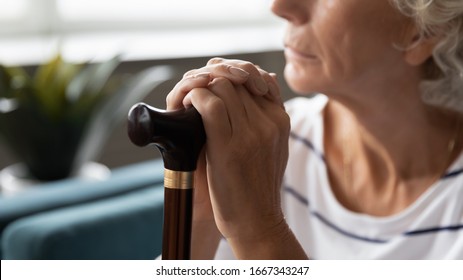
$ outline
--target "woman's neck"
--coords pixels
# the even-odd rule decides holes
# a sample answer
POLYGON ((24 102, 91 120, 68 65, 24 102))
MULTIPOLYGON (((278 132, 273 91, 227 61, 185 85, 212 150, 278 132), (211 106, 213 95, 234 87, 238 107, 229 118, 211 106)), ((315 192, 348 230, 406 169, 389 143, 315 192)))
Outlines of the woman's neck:
POLYGON ((408 206, 440 178, 462 149, 463 121, 460 115, 425 105, 420 100, 418 94, 414 95, 408 91, 407 95, 391 94, 395 99, 390 98, 384 91, 381 95, 358 95, 362 100, 330 100, 325 110, 325 147, 333 190, 339 201, 351 210, 382 216, 399 212, 408 206), (450 141, 456 141, 457 145, 453 149, 448 148, 450 141), (456 136, 458 120, 461 124, 460 134, 456 136), (368 103, 369 96, 376 103, 368 103), (364 201, 376 201, 369 205, 364 201))

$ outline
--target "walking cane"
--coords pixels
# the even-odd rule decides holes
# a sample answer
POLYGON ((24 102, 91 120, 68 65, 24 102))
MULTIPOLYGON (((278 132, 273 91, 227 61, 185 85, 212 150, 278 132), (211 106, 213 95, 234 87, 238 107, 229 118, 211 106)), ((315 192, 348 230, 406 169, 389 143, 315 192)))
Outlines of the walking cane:
POLYGON ((194 107, 173 111, 163 111, 142 103, 138 103, 131 108, 128 117, 128 133, 131 140, 135 145, 142 146, 153 144, 160 150, 164 163, 165 170, 164 175, 164 210, 162 256, 163 260, 181 260, 190 259, 194 175, 199 154, 205 142, 205 133, 201 117, 194 107))

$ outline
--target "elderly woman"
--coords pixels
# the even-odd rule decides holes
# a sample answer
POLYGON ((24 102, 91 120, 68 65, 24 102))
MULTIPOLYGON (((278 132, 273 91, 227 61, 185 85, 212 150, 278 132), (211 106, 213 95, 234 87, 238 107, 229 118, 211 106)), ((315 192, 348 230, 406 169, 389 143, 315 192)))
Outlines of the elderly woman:
POLYGON ((275 76, 247 62, 214 58, 205 67, 188 72, 167 97, 168 110, 193 105, 202 115, 207 135, 207 143, 197 176, 193 232, 193 258, 284 259, 303 259, 309 257, 317 259, 463 259, 463 0, 275 0, 272 8, 274 13, 288 21, 285 43, 285 77, 292 89, 302 95, 318 92, 323 93, 311 98, 299 97, 282 105, 275 76))

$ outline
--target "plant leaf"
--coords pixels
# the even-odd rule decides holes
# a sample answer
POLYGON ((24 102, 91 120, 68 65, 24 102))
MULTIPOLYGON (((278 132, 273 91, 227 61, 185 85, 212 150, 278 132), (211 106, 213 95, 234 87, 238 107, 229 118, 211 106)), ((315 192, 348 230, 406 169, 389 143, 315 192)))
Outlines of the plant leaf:
POLYGON ((102 149, 105 142, 110 135, 110 133, 126 116, 131 106, 135 103, 140 101, 158 86, 164 82, 171 80, 175 77, 175 72, 172 66, 154 66, 143 71, 136 75, 126 84, 107 98, 106 102, 102 104, 96 109, 77 154, 75 165, 94 159, 102 149))
POLYGON ((80 98, 83 93, 86 86, 89 82, 90 78, 91 77, 93 73, 92 72, 88 70, 89 65, 85 65, 79 73, 71 80, 66 89, 66 99, 69 103, 73 103, 80 99, 80 98))
POLYGON ((55 73, 57 72, 57 69, 62 62, 62 58, 59 54, 53 58, 48 62, 39 66, 36 71, 33 82, 34 86, 34 87, 43 89, 49 87, 49 85, 53 82, 55 73))
POLYGON ((120 57, 116 56, 110 60, 97 64, 89 65, 74 78, 70 83, 66 90, 66 99, 70 102, 77 102, 84 95, 99 95, 103 94, 103 89, 114 70, 118 66, 120 62, 120 57))
POLYGON ((34 86, 38 101, 42 108, 42 111, 54 120, 63 119, 66 115, 71 105, 66 96, 67 89, 72 80, 81 72, 82 66, 81 64, 77 64, 65 62, 60 55, 58 55, 47 63, 39 67, 34 78, 34 86))
POLYGON ((60 83, 57 73, 59 73, 63 63, 64 63, 60 55, 58 55, 47 63, 42 65, 38 68, 34 77, 33 84, 37 98, 39 103, 42 107, 42 111, 47 114, 51 118, 55 120, 59 118, 61 113, 63 110, 63 103, 59 93, 60 83))
POLYGON ((93 74, 90 78, 89 82, 85 89, 85 94, 100 94, 114 71, 120 62, 120 56, 116 56, 111 59, 102 63, 94 65, 93 74))

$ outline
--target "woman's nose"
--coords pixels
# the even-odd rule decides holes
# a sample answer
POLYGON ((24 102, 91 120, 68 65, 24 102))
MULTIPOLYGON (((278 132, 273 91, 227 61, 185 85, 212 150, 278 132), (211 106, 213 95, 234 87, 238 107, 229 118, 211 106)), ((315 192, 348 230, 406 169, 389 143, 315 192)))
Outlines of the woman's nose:
POLYGON ((271 7, 272 12, 278 16, 284 18, 289 22, 295 25, 301 25, 305 23, 309 20, 310 16, 310 11, 312 3, 308 2, 314 2, 314 0, 274 0, 271 7))

